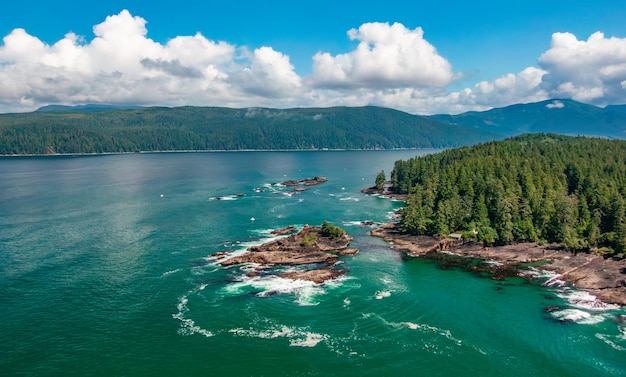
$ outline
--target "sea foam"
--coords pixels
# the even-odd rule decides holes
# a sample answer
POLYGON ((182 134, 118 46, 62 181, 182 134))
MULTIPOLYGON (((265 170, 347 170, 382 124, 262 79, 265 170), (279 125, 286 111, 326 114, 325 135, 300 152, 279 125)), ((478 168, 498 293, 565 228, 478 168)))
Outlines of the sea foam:
POLYGON ((283 325, 279 325, 265 330, 262 330, 237 328, 229 330, 229 332, 237 336, 246 337, 252 337, 264 339, 287 338, 291 347, 314 347, 322 341, 328 338, 326 335, 311 332, 304 328, 291 327, 283 325))

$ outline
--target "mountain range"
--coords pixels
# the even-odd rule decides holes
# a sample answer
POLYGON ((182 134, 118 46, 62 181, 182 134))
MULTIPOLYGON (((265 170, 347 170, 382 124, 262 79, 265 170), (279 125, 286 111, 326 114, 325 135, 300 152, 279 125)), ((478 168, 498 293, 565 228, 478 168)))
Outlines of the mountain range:
POLYGON ((391 109, 370 106, 364 107, 303 108, 287 109, 251 108, 238 109, 215 107, 149 107, 137 109, 106 109, 96 106, 88 106, 89 110, 82 108, 49 107, 43 111, 0 115, 0 154, 112 153, 125 152, 190 150, 279 150, 443 148, 474 144, 499 137, 488 132, 457 126, 391 109))
POLYGON ((506 137, 527 133, 555 133, 574 136, 581 135, 626 139, 626 105, 613 105, 602 108, 566 99, 557 99, 534 103, 513 105, 481 112, 468 112, 456 115, 439 114, 427 117, 447 123, 489 132, 506 137))
POLYGON ((536 103, 520 104, 479 112, 474 111, 455 115, 442 114, 429 116, 419 116, 396 110, 372 106, 359 107, 303 108, 284 109, 254 108, 237 109, 216 107, 143 107, 94 104, 75 106, 50 105, 30 113, 0 114, 0 155, 75 153, 109 153, 151 151, 197 150, 279 150, 447 148, 480 143, 526 133, 552 133, 626 139, 626 105, 615 105, 602 108, 566 99, 556 99, 536 103))

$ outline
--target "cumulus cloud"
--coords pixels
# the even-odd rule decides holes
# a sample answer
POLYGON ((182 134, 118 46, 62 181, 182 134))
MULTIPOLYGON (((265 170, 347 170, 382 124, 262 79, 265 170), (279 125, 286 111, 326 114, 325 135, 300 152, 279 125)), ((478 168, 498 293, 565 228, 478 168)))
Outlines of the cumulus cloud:
POLYGON ((580 101, 602 105, 609 103, 626 101, 626 93, 622 84, 626 78, 626 38, 606 38, 602 32, 595 32, 586 41, 578 40, 576 36, 570 33, 555 33, 552 37, 550 48, 539 57, 539 65, 548 72, 544 80, 544 87, 552 94, 557 97, 565 97, 580 101))
POLYGON ((423 38, 423 30, 419 27, 413 30, 408 29, 398 22, 391 25, 387 23, 365 23, 357 29, 351 29, 348 33, 349 39, 360 41, 356 49, 347 53, 334 56, 326 52, 316 54, 313 58, 313 80, 315 85, 319 87, 359 87, 394 88, 412 86, 444 86, 450 83, 453 77, 451 65, 447 60, 438 54, 434 46, 423 38))
POLYGON ((249 94, 267 97, 280 97, 290 95, 296 95, 299 88, 302 86, 300 77, 295 73, 294 68, 291 64, 288 56, 274 50, 270 47, 266 46, 255 50, 251 59, 251 66, 245 68, 232 76, 231 82, 236 84, 249 94))
MULTIPOLYGON (((584 41, 569 33, 553 33, 550 48, 538 57, 537 66, 477 83, 461 90, 449 91, 450 84, 463 78, 426 38, 421 28, 410 29, 399 23, 366 23, 347 32, 348 38, 359 43, 352 49, 336 55, 321 51, 312 57, 312 73, 306 77, 299 76, 287 55, 268 46, 253 49, 207 38, 200 33, 188 36, 176 36, 162 44, 148 38, 147 21, 124 10, 94 26, 92 39, 70 33, 50 46, 23 29, 15 29, 4 37, 0 49, 0 111, 28 111, 50 103, 70 104, 103 103, 149 105, 191 105, 245 107, 343 106, 380 105, 419 114, 456 113, 558 98, 569 98, 593 104, 626 103, 626 38, 607 37, 597 32, 584 41)), ((553 102, 547 107, 558 108, 560 102, 553 102)))
POLYGON ((48 45, 21 29, 16 29, 2 39, 4 44, 0 46, 0 107, 12 110, 31 110, 35 107, 51 103, 83 103, 90 102, 177 105, 213 105, 234 106, 245 104, 252 92, 275 99, 288 94, 300 85, 300 80, 289 63, 289 57, 266 47, 256 50, 250 60, 239 59, 242 49, 228 43, 212 41, 198 33, 193 36, 178 36, 163 44, 154 41, 147 37, 146 20, 123 9, 119 14, 110 16, 93 28, 94 38, 90 41, 71 33, 52 45, 48 45))

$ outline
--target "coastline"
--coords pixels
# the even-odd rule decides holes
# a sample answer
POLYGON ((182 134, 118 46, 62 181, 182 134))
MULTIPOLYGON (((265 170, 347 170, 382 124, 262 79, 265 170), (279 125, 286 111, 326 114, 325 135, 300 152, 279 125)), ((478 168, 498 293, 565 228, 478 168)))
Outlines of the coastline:
MULTIPOLYGON (((442 254, 442 249, 449 253, 464 257, 501 262, 496 270, 509 272, 513 271, 518 276, 527 278, 523 272, 523 265, 532 263, 535 268, 551 272, 557 275, 543 284, 549 285, 558 281, 562 281, 575 288, 588 291, 604 303, 626 306, 626 260, 605 259, 599 255, 584 253, 572 253, 554 245, 540 245, 536 243, 523 243, 485 248, 480 244, 474 242, 466 243, 449 242, 438 237, 430 236, 418 236, 401 233, 396 222, 374 229, 369 233, 373 236, 381 238, 392 245, 394 249, 404 252, 408 258, 428 258, 435 259, 442 254)), ((501 275, 494 275, 495 279, 501 275)))
POLYGON ((172 153, 216 153, 259 152, 336 152, 359 151, 399 151, 422 150, 441 150, 438 148, 427 147, 429 148, 398 148, 380 149, 376 148, 368 149, 341 149, 327 148, 305 149, 239 149, 235 150, 231 149, 199 150, 164 150, 124 152, 125 151, 113 152, 86 152, 68 153, 14 154, 0 154, 0 157, 63 157, 96 156, 116 155, 137 154, 149 154, 172 153))

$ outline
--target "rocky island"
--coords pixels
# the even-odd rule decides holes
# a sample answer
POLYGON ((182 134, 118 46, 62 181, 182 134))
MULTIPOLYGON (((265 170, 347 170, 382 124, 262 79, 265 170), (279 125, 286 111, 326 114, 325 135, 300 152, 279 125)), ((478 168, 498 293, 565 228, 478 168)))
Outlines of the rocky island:
MULTIPOLYGON (((257 274, 261 272, 267 273, 271 267, 284 266, 298 266, 302 268, 295 271, 274 273, 279 277, 312 281, 319 284, 341 276, 347 271, 335 267, 340 256, 353 255, 359 251, 349 247, 353 238, 347 235, 343 229, 325 222, 320 226, 310 226, 306 225, 297 233, 256 246, 249 247, 245 254, 223 260, 219 264, 223 266, 229 266, 241 264, 252 263, 260 265, 258 271, 251 274, 257 274)), ((274 231, 274 234, 282 235, 295 231, 295 227, 286 227, 274 231)))

